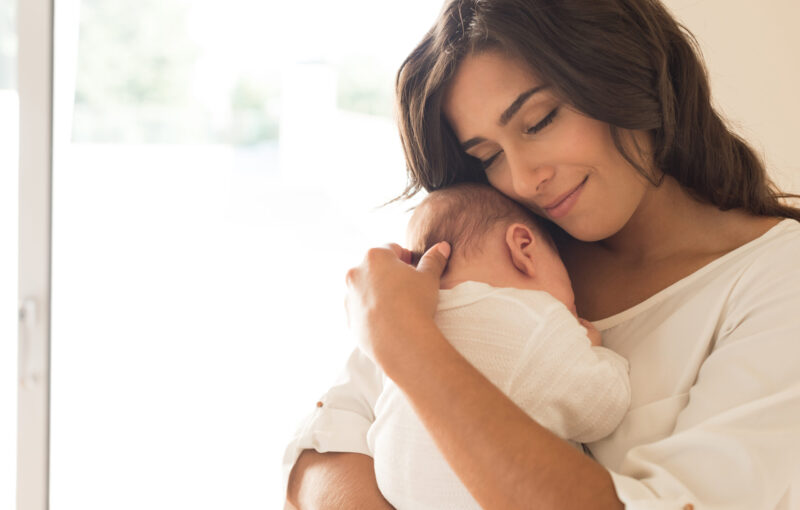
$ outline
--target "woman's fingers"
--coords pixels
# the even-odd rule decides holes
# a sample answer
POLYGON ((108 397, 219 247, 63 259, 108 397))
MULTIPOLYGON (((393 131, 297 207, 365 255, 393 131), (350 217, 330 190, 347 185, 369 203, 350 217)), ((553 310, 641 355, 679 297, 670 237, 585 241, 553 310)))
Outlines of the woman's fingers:
POLYGON ((418 272, 428 273, 439 279, 443 273, 448 261, 451 250, 450 245, 446 242, 440 242, 429 249, 421 258, 417 266, 418 272))
POLYGON ((411 264, 413 255, 411 251, 404 248, 398 244, 392 243, 387 245, 389 249, 393 251, 398 258, 407 264, 411 264))
POLYGON ((450 249, 448 243, 439 243, 423 254, 417 267, 411 266, 411 252, 396 244, 368 250, 361 264, 349 270, 346 275, 347 290, 345 300, 345 309, 350 327, 363 351, 374 361, 381 365, 381 360, 392 359, 409 340, 409 334, 403 331, 403 327, 433 319, 437 307, 440 276, 446 266, 450 249))

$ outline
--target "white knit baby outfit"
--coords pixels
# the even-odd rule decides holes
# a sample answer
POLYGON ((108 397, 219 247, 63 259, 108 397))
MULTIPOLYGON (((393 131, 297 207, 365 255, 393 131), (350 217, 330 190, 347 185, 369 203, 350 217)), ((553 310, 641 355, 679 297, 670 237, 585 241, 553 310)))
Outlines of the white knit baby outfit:
MULTIPOLYGON (((546 292, 494 287, 478 282, 465 282, 451 289, 440 291, 436 322, 443 334, 463 356, 531 417, 563 439, 575 442, 591 442, 610 434, 624 417, 630 402, 630 391, 627 360, 603 347, 592 347, 586 330, 566 307, 546 292)), ((439 452, 432 439, 397 386, 384 375, 384 387, 374 407, 375 419, 367 434, 367 443, 372 454, 379 488, 388 501, 399 510, 480 509, 479 505, 461 483, 439 452)))

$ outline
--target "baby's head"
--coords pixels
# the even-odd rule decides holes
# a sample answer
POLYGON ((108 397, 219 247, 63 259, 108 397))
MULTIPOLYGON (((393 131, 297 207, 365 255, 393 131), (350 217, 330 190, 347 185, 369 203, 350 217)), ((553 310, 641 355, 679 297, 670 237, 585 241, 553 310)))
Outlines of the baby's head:
POLYGON ((442 288, 450 288, 466 280, 478 281, 498 287, 511 287, 547 291, 575 312, 574 297, 568 275, 551 237, 534 214, 488 185, 463 183, 430 193, 415 209, 407 229, 407 244, 417 257, 439 242, 446 241, 451 245, 451 254, 441 284, 442 288))

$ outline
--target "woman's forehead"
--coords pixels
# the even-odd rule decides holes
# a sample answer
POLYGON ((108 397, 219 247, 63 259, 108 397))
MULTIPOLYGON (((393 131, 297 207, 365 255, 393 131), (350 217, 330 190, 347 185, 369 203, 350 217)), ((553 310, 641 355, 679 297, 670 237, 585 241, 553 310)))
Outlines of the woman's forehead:
POLYGON ((458 124, 458 120, 480 112, 485 115, 493 112, 498 122, 503 112, 527 91, 544 86, 543 82, 525 61, 496 50, 488 50, 468 55, 461 61, 455 74, 445 90, 443 98, 443 112, 451 124, 458 124))

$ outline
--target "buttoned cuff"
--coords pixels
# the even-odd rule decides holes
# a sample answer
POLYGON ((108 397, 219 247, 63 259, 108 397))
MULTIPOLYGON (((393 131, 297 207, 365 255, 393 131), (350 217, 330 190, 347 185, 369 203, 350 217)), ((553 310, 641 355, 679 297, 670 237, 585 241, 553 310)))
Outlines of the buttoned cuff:
POLYGON ((283 460, 283 481, 284 493, 288 487, 288 478, 293 467, 303 450, 312 449, 321 453, 330 452, 340 452, 359 453, 371 456, 366 438, 368 430, 372 422, 360 414, 352 411, 333 408, 322 405, 306 418, 299 428, 294 438, 286 448, 283 460))

